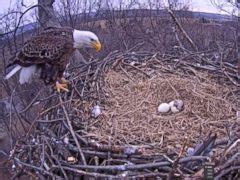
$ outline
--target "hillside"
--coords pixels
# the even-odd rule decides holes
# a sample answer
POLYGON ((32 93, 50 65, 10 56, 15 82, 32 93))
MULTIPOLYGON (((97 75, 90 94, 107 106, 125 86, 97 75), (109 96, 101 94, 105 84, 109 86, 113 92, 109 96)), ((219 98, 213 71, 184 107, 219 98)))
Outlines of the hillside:
MULTIPOLYGON (((165 10, 159 10, 139 9, 132 9, 130 10, 120 10, 122 11, 117 10, 113 11, 108 10, 104 10, 100 12, 91 13, 87 14, 83 13, 84 14, 73 15, 77 17, 81 23, 82 20, 83 22, 90 21, 107 20, 110 16, 116 18, 124 18, 145 17, 154 17, 169 18, 169 13, 165 10)), ((174 12, 177 18, 187 18, 200 19, 211 20, 220 22, 225 21, 233 21, 234 17, 227 15, 212 13, 201 12, 185 11, 176 11, 174 12)), ((37 27, 37 23, 30 23, 23 26, 20 26, 18 30, 17 29, 17 34, 25 33, 26 32, 32 30, 37 27)))

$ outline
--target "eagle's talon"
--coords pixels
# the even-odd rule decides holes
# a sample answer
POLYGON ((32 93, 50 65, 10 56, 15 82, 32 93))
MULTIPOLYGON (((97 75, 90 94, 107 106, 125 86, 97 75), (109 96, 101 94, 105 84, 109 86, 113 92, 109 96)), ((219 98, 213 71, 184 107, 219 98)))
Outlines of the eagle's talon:
POLYGON ((67 92, 69 92, 68 87, 68 85, 63 83, 60 83, 57 81, 54 87, 55 90, 59 93, 62 91, 60 90, 67 92))
POLYGON ((69 84, 69 81, 64 78, 61 78, 61 83, 64 84, 69 84))

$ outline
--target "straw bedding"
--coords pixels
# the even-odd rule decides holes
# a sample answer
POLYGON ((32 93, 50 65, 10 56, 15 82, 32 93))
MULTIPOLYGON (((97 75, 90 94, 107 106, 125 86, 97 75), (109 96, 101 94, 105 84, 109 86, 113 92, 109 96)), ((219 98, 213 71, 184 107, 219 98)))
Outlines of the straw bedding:
MULTIPOLYGON (((149 68, 142 68, 146 74, 151 74, 149 77, 128 67, 125 69, 110 70, 105 74, 104 85, 103 89, 107 98, 103 103, 99 104, 103 111, 102 115, 97 118, 91 118, 88 122, 88 128, 89 132, 95 140, 104 144, 119 145, 134 145, 146 147, 146 153, 154 153, 174 151, 178 151, 186 138, 189 147, 193 146, 200 139, 206 136, 210 131, 216 133, 220 137, 226 136, 226 128, 235 121, 235 111, 236 105, 228 94, 231 92, 231 87, 218 84, 209 74, 198 72, 197 76, 185 75, 182 73, 171 74, 173 73, 164 73, 157 70, 152 70, 149 68), (184 103, 184 111, 177 113, 158 113, 157 110, 158 105, 163 102, 169 102, 176 99, 181 99, 184 103)), ((92 111, 89 108, 88 112, 92 111)))

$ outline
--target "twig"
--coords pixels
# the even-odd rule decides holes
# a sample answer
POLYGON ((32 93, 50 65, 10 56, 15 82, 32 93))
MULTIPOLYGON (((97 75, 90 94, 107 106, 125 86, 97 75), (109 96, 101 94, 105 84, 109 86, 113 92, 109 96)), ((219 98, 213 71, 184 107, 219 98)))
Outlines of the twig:
POLYGON ((12 114, 13 100, 13 95, 15 91, 15 89, 14 89, 11 94, 10 105, 10 136, 11 150, 13 147, 13 131, 12 133, 13 129, 12 124, 13 124, 12 119, 12 114))
POLYGON ((196 45, 188 35, 181 25, 180 23, 175 16, 172 10, 168 8, 169 9, 167 9, 173 20, 177 26, 180 30, 191 45, 194 50, 197 51, 198 51, 198 49, 196 45))
POLYGON ((60 178, 58 176, 50 172, 45 170, 42 168, 32 165, 25 163, 21 161, 17 158, 14 158, 14 161, 20 165, 33 169, 48 175, 52 177, 53 178, 60 178))
POLYGON ((224 175, 225 176, 232 171, 238 171, 240 168, 240 166, 232 166, 228 168, 221 171, 214 179, 217 180, 223 179, 224 175))
MULTIPOLYGON (((165 166, 169 166, 173 163, 171 163, 167 161, 162 161, 164 162, 158 162, 142 164, 133 164, 117 165, 101 166, 83 165, 72 165, 72 167, 74 167, 88 170, 115 170, 122 171, 133 170, 137 170, 151 168, 156 168, 165 166)), ((184 158, 179 159, 179 163, 184 163, 192 161, 200 161, 209 160, 209 158, 204 156, 194 156, 190 157, 184 158)))
POLYGON ((187 139, 185 136, 185 140, 183 145, 178 155, 177 159, 173 162, 172 166, 172 170, 169 174, 168 179, 169 180, 173 179, 175 171, 176 171, 178 163, 179 163, 181 157, 185 150, 185 148, 187 144, 187 139))
POLYGON ((62 99, 60 95, 59 94, 59 98, 61 105, 61 106, 64 112, 68 125, 70 129, 70 131, 78 148, 83 164, 85 165, 87 164, 86 161, 85 157, 83 153, 80 145, 77 138, 73 128, 71 124, 71 122, 69 118, 68 114, 62 99))
POLYGON ((229 166, 231 166, 234 162, 240 155, 240 153, 235 153, 237 154, 234 154, 231 158, 226 161, 228 162, 226 162, 222 165, 218 167, 214 168, 218 171, 216 172, 221 172, 221 171, 229 166))
POLYGON ((226 157, 227 154, 240 142, 240 139, 237 139, 235 142, 230 145, 231 146, 227 148, 224 153, 224 157, 226 157))
MULTIPOLYGON (((116 178, 116 176, 111 175, 107 175, 102 173, 88 172, 73 168, 65 166, 62 166, 63 169, 69 171, 82 175, 87 176, 98 178, 116 178)), ((58 168, 57 166, 53 166, 52 168, 58 168)))
POLYGON ((28 108, 32 108, 31 107, 34 103, 40 94, 41 92, 41 90, 40 90, 30 103, 29 103, 27 107, 26 107, 18 113, 20 114, 24 113, 28 110, 30 109, 28 108))

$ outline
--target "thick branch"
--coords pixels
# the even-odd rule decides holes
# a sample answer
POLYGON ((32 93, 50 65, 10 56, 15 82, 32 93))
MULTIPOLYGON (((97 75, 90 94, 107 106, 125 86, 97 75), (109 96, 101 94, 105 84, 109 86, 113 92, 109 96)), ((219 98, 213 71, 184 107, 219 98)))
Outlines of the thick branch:
POLYGON ((60 27, 60 23, 58 22, 55 13, 54 15, 53 2, 54 4, 55 0, 38 0, 38 4, 40 5, 45 9, 39 8, 38 11, 39 21, 41 25, 43 28, 50 27, 60 27))
POLYGON ((175 16, 171 9, 168 9, 168 11, 176 25, 185 37, 187 40, 191 45, 194 50, 197 51, 198 49, 196 45, 193 41, 188 35, 181 25, 177 18, 175 16))

